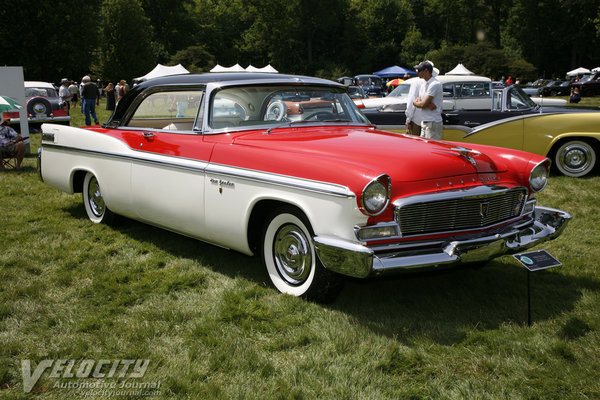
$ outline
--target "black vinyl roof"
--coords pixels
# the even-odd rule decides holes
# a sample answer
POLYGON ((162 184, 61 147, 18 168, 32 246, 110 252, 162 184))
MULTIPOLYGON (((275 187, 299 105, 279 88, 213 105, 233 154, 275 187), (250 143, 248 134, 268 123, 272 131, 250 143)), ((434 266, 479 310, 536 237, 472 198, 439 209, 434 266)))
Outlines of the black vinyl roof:
POLYGON ((222 73, 186 74, 172 75, 150 79, 134 86, 130 90, 118 103, 116 109, 109 119, 107 125, 121 120, 136 97, 142 92, 150 88, 162 86, 189 86, 196 85, 200 86, 212 83, 224 83, 238 81, 244 81, 249 84, 256 83, 265 83, 271 81, 274 83, 293 84, 312 84, 325 85, 344 86, 336 82, 320 78, 304 76, 273 73, 226 72, 222 73))

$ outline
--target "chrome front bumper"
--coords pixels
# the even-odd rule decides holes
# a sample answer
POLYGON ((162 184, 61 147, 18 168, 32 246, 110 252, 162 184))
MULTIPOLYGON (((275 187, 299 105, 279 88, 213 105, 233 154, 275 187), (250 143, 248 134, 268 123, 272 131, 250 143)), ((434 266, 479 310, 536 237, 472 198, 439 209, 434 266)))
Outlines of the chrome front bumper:
POLYGON ((356 242, 352 242, 331 237, 318 236, 313 238, 318 257, 326 269, 345 275, 360 278, 391 272, 426 269, 434 269, 439 267, 487 261, 504 254, 513 254, 560 236, 572 217, 569 213, 555 209, 536 206, 533 221, 529 220, 522 224, 513 226, 503 232, 471 239, 447 241, 437 241, 401 244, 375 249, 356 242))

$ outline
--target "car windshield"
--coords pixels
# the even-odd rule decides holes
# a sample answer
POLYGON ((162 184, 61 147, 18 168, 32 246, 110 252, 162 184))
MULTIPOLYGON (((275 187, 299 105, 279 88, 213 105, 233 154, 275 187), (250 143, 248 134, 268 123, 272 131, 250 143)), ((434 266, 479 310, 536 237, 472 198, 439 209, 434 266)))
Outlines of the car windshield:
POLYGON ((508 91, 508 103, 507 105, 508 109, 525 109, 532 108, 536 107, 536 103, 532 100, 530 96, 525 93, 520 87, 512 86, 508 91))
POLYGON ((356 79, 356 84, 362 86, 382 86, 383 82, 382 78, 370 76, 357 76, 356 79))
POLYGON ((58 97, 56 90, 54 88, 36 87, 25 87, 25 96, 29 98, 30 97, 39 97, 37 96, 46 97, 58 97))
POLYGON ((346 122, 370 124, 342 87, 310 86, 238 86, 225 88, 216 92, 212 99, 209 111, 209 128, 231 130, 235 129, 256 128, 263 126, 268 127, 285 123, 310 122, 315 123, 346 122))
POLYGON ((367 98, 362 88, 357 86, 349 86, 348 89, 349 94, 352 99, 358 99, 367 98))
POLYGON ((402 98, 407 97, 410 90, 410 84, 399 84, 393 91, 389 93, 387 97, 395 97, 402 98))
POLYGON ((593 76, 588 74, 581 78, 578 82, 586 82, 592 80, 592 78, 593 76))

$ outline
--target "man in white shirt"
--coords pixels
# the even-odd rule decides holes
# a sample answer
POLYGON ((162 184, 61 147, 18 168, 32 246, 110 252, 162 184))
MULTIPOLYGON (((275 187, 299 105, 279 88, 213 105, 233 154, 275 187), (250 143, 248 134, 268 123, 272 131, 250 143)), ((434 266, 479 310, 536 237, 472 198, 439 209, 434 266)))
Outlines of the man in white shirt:
POLYGON ((421 109, 414 106, 413 102, 417 99, 421 86, 426 82, 420 78, 413 78, 411 82, 408 96, 406 109, 405 113, 406 117, 406 125, 407 133, 413 135, 420 136, 421 130, 421 121, 422 123, 421 109))
POLYGON ((443 102, 443 92, 441 83, 433 77, 433 66, 429 61, 424 61, 415 67, 418 76, 424 80, 425 84, 421 85, 417 99, 413 103, 414 106, 420 109, 422 114, 421 131, 421 137, 436 139, 441 139, 442 135, 443 125, 441 114, 443 102))
POLYGON ((72 96, 68 88, 69 86, 69 80, 65 78, 61 79, 61 84, 59 90, 59 96, 65 104, 67 107, 67 113, 69 113, 70 109, 70 102, 72 98, 72 96))

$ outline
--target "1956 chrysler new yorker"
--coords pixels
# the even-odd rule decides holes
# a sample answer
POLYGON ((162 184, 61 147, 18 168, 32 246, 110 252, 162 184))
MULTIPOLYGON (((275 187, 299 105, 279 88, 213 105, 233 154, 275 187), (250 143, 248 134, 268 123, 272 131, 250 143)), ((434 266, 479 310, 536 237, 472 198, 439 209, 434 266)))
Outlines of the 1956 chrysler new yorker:
POLYGON ((571 217, 567 212, 536 205, 534 195, 546 186, 550 162, 547 158, 530 153, 487 146, 437 141, 377 131, 355 106, 342 85, 318 78, 273 74, 228 73, 224 74, 182 75, 152 79, 133 88, 104 125, 82 128, 44 124, 38 160, 42 181, 70 193, 82 192, 85 209, 91 221, 109 223, 118 214, 251 255, 260 255, 273 285, 281 292, 318 300, 330 299, 339 289, 342 275, 361 278, 397 271, 432 269, 466 263, 483 263, 498 255, 517 252, 560 235, 571 217))

